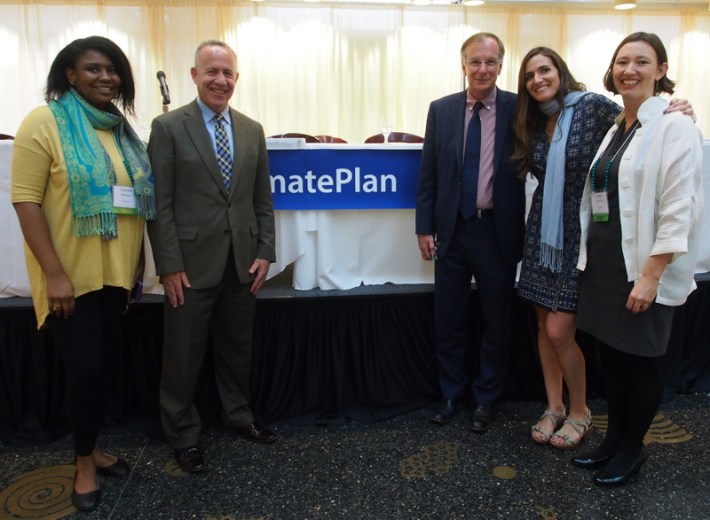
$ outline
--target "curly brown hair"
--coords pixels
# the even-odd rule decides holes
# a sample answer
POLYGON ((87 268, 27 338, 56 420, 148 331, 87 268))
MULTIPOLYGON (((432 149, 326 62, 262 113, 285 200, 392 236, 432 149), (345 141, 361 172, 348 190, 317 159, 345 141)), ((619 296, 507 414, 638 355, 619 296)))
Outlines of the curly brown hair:
POLYGON ((130 64, 125 54, 113 41, 101 36, 92 36, 75 40, 62 49, 57 55, 50 67, 45 90, 45 99, 48 103, 51 99, 57 99, 63 95, 71 88, 64 69, 75 67, 80 57, 88 51, 95 51, 108 57, 113 64, 121 81, 119 92, 117 99, 124 111, 134 115, 135 86, 130 64))

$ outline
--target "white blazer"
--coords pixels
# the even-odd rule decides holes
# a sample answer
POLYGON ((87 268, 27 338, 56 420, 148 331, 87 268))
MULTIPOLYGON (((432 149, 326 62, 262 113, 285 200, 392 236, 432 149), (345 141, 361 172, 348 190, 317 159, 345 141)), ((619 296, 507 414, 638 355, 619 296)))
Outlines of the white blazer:
MULTIPOLYGON (((638 119, 641 124, 619 162, 618 193, 622 240, 621 246, 629 282, 637 282, 651 255, 674 253, 661 278, 656 302, 671 306, 682 305, 696 287, 694 275, 699 244, 699 228, 704 201, 701 176, 702 164, 702 135, 690 118, 679 113, 662 114, 668 103, 660 97, 652 97, 642 104, 638 112, 638 119)), ((580 254, 577 267, 582 271, 586 268, 588 230, 591 218, 591 181, 588 175, 580 207, 581 233, 580 254)), ((595 157, 595 161, 607 147, 618 129, 624 115, 623 111, 605 137, 595 157)))

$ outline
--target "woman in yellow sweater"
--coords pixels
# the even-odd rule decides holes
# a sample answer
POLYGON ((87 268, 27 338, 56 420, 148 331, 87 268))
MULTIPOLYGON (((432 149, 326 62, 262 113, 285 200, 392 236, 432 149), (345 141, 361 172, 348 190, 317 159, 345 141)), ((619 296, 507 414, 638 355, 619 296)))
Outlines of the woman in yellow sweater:
POLYGON ((27 265, 38 328, 47 327, 65 367, 67 390, 67 413, 76 453, 76 472, 71 500, 77 509, 89 511, 97 507, 100 496, 97 474, 118 477, 125 476, 129 469, 126 462, 102 451, 97 442, 103 411, 104 381, 109 377, 111 353, 120 344, 121 318, 138 273, 145 221, 155 216, 153 180, 145 148, 114 102, 119 104, 125 113, 133 113, 135 90, 131 68, 126 56, 116 44, 103 37, 93 36, 73 41, 57 55, 50 68, 45 94, 47 104, 32 111, 21 124, 14 143, 12 167, 12 199, 25 238, 27 265))

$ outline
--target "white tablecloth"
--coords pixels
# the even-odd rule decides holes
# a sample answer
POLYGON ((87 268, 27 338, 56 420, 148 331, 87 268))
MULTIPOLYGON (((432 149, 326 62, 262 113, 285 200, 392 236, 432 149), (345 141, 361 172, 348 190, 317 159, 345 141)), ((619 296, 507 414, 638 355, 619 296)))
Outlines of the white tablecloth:
POLYGON ((2 140, 0 144, 0 273, 0 297, 15 296, 29 296, 29 285, 25 268, 23 240, 18 221, 10 201, 10 166, 13 140, 2 140))
POLYGON ((276 211, 277 237, 277 261, 271 270, 279 272, 294 261, 293 287, 301 291, 318 287, 322 289, 347 289, 362 285, 393 283, 400 284, 433 283, 433 263, 421 261, 414 231, 414 210, 341 210, 337 211, 276 211))
MULTIPOLYGON (((400 284, 433 283, 433 263, 421 261, 414 232, 414 210, 331 210, 327 211, 276 211, 277 261, 270 269, 270 277, 278 274, 289 264, 294 263, 293 287, 298 290, 321 289, 348 289, 362 285, 393 283, 400 284)), ((10 203, 10 165, 12 141, 0 141, 0 264, 0 297, 30 296, 29 286, 25 270, 22 236, 15 213, 10 203)), ((703 175, 706 206, 701 233, 703 238, 696 272, 710 272, 710 139, 704 142, 704 164, 703 175)), ((145 293, 161 293, 161 288, 157 281, 148 243, 148 260, 146 268, 145 293)))

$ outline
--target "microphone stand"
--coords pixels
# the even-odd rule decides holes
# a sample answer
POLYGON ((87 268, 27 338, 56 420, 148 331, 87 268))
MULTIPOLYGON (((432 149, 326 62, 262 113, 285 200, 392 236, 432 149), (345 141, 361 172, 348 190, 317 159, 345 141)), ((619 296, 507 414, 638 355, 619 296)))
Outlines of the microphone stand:
POLYGON ((164 113, 168 113, 169 109, 168 105, 170 104, 169 90, 167 85, 165 73, 162 71, 158 71, 157 75, 156 75, 159 82, 161 95, 163 100, 162 111, 164 113))

